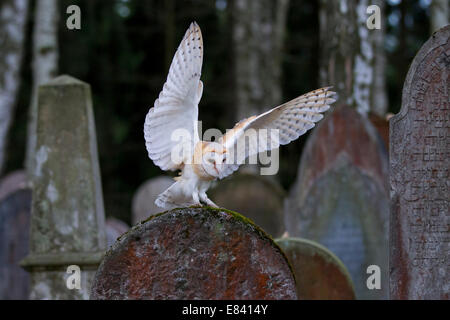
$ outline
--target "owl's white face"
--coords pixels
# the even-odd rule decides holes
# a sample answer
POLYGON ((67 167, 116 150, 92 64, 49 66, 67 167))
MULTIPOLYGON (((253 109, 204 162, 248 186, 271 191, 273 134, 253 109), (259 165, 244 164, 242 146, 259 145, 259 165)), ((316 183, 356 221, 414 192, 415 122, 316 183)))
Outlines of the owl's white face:
POLYGON ((223 151, 223 149, 219 144, 217 148, 210 147, 203 153, 202 162, 202 166, 206 173, 216 178, 219 178, 226 160, 226 155, 223 151))

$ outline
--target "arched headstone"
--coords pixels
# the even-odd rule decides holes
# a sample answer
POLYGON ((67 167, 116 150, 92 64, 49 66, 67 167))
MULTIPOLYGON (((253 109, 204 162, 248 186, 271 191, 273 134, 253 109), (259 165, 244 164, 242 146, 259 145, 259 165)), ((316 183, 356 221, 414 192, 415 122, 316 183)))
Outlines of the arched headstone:
POLYGON ((29 236, 30 222, 31 200, 31 191, 27 189, 23 189, 11 193, 0 201, 0 300, 19 299, 28 299, 30 288, 30 277, 28 273, 20 267, 19 262, 29 253, 29 236))
POLYGON ((28 188, 28 185, 25 170, 19 170, 12 172, 3 177, 0 181, 0 201, 16 191, 26 189, 28 188))
POLYGON ((292 265, 296 279, 297 289, 297 295, 300 300, 351 300, 356 298, 352 281, 347 269, 341 261, 336 256, 323 246, 313 241, 299 238, 282 238, 275 241, 282 248, 292 265))
POLYGON ((296 290, 294 277, 285 256, 277 245, 260 229, 244 217, 228 210, 203 207, 176 209, 154 216, 135 226, 127 233, 121 237, 106 255, 97 272, 91 294, 91 299, 296 299, 296 290))
POLYGON ((108 247, 112 246, 115 242, 121 235, 129 230, 129 226, 124 222, 120 220, 113 217, 108 217, 105 221, 107 244, 108 247))
POLYGON ((389 210, 388 177, 388 159, 386 151, 376 130, 367 118, 363 117, 353 108, 343 106, 335 109, 322 121, 309 138, 302 155, 297 181, 286 202, 286 228, 290 235, 309 239, 319 242, 339 257, 348 269, 352 277, 358 299, 384 299, 388 297, 388 232, 389 210), (367 276, 367 268, 371 265, 378 265, 381 270, 381 290, 369 290, 366 284, 367 276))
POLYGON ((401 111, 390 120, 390 156, 391 210, 390 237, 390 291, 392 299, 450 299, 450 276, 449 267, 450 241, 449 180, 450 158, 450 25, 434 34, 422 48, 414 59, 404 85, 401 111))
POLYGON ((277 237, 281 236, 285 230, 283 212, 285 193, 279 184, 267 178, 255 174, 243 173, 238 173, 222 181, 218 181, 216 187, 212 188, 208 193, 212 201, 221 207, 229 209, 240 213, 254 221, 259 226, 272 236, 277 237))
POLYGON ((132 203, 132 221, 133 225, 138 223, 146 219, 152 215, 153 215, 161 212, 165 210, 156 206, 155 201, 160 193, 164 192, 168 188, 176 181, 172 180, 174 179, 167 176, 161 176, 154 178, 150 179, 141 185, 136 192, 133 198, 132 203))

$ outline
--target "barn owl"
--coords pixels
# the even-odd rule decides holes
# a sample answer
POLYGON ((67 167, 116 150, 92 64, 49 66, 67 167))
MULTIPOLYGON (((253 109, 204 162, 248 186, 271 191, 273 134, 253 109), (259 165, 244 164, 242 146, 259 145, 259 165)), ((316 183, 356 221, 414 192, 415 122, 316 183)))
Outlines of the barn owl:
POLYGON ((211 182, 225 177, 233 173, 248 158, 262 152, 273 150, 294 140, 315 126, 315 123, 323 118, 323 112, 327 111, 335 100, 335 92, 330 91, 331 87, 315 90, 257 116, 253 116, 242 120, 214 142, 201 141, 198 132, 198 105, 203 93, 203 84, 200 79, 203 59, 203 39, 198 23, 192 22, 175 54, 170 67, 167 79, 159 96, 145 118, 144 133, 148 154, 155 164, 163 170, 180 170, 180 174, 172 185, 158 197, 155 203, 160 207, 168 209, 177 207, 204 204, 217 207, 206 195, 211 182), (174 132, 184 132, 184 139, 174 139, 174 132))

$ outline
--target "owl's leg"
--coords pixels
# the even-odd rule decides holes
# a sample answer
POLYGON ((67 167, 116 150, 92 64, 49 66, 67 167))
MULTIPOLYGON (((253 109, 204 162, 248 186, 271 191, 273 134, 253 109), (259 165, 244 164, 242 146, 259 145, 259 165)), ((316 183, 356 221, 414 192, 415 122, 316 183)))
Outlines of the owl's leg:
POLYGON ((195 191, 192 194, 193 201, 195 204, 196 205, 201 205, 199 197, 199 193, 195 191))
POLYGON ((207 205, 211 207, 218 208, 218 206, 212 201, 208 198, 205 192, 203 192, 199 194, 200 198, 200 200, 206 204, 207 205))

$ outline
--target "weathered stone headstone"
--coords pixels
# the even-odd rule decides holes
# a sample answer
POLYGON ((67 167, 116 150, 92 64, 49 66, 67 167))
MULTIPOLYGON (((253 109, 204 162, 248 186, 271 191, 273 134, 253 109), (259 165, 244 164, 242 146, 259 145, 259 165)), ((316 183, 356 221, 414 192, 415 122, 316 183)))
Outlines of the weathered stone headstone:
POLYGON ((336 256, 323 246, 313 241, 299 238, 282 238, 275 241, 282 249, 288 258, 293 268, 296 280, 298 298, 301 300, 348 300, 355 299, 355 294, 353 284, 350 275, 342 262, 336 256))
POLYGON ((0 201, 0 300, 13 299, 28 299, 30 286, 30 278, 28 273, 19 266, 19 262, 29 253, 29 237, 31 202, 31 191, 27 189, 22 189, 11 193, 0 201))
POLYGON ((286 227, 291 236, 306 238, 319 242, 339 257, 348 269, 352 277, 357 299, 371 299, 388 298, 388 229, 389 205, 388 182, 388 161, 386 151, 375 129, 369 121, 352 108, 343 106, 337 108, 322 121, 309 138, 302 155, 297 181, 286 203, 286 227), (371 265, 378 265, 381 269, 381 290, 368 290, 366 283, 368 275, 367 267, 371 265))
POLYGON ((104 213, 94 120, 89 85, 68 76, 61 76, 39 87, 38 94, 37 123, 37 140, 34 169, 32 180, 33 190, 30 242, 30 255, 21 263, 31 272, 31 299, 87 299, 89 295, 90 282, 106 248, 104 213), (77 265, 81 270, 81 290, 70 290, 65 283, 69 275, 66 269, 72 265, 77 265))
POLYGON ((412 63, 404 85, 401 112, 390 120, 391 219, 390 226, 390 291, 392 299, 450 299, 450 277, 449 266, 450 242, 449 179, 450 157, 450 25, 435 33, 419 52, 412 63))
POLYGON ((155 178, 150 179, 140 186, 136 192, 133 198, 132 203, 132 221, 133 225, 138 223, 146 219, 152 215, 165 211, 157 206, 156 207, 155 201, 159 195, 172 185, 175 181, 171 178, 167 176, 160 176, 155 178))
POLYGON ((112 246, 115 242, 121 235, 129 230, 129 226, 124 222, 118 219, 112 217, 108 217, 105 222, 106 229, 107 245, 108 247, 112 246))
POLYGON ((284 204, 285 192, 276 182, 256 174, 240 173, 218 182, 217 185, 208 192, 209 198, 219 206, 225 208, 238 212, 249 218, 273 237, 280 237, 285 230, 284 221, 284 204))
POLYGON ((377 129, 379 136, 382 140, 387 151, 389 147, 389 121, 385 118, 379 116, 373 113, 372 113, 370 114, 369 115, 369 119, 375 128, 377 129))
POLYGON ((19 170, 12 172, 3 177, 0 181, 0 201, 16 191, 21 190, 28 188, 28 185, 25 170, 19 170))
POLYGON ((282 251, 263 231, 244 217, 228 210, 203 207, 176 209, 154 216, 132 228, 129 232, 121 237, 107 254, 97 272, 91 294, 91 299, 296 299, 296 290, 294 276, 282 251))

